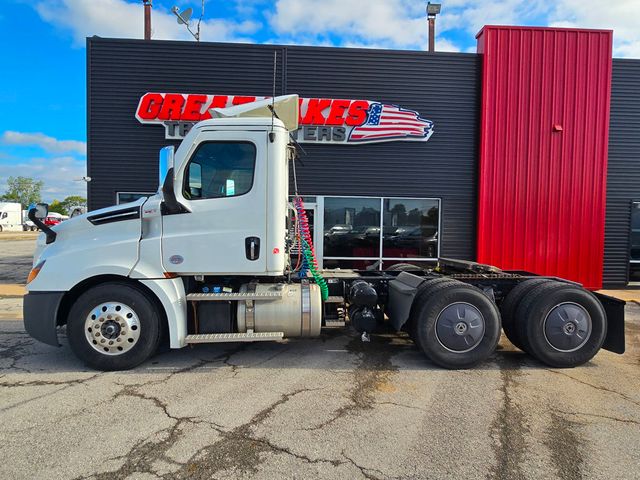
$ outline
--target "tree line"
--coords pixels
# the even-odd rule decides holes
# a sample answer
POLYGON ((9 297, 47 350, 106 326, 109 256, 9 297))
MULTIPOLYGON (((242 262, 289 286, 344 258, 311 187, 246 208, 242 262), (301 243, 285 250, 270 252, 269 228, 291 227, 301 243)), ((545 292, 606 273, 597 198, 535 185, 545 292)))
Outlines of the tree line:
MULTIPOLYGON (((8 177, 7 182, 7 191, 0 197, 0 201, 19 203, 22 205, 22 209, 26 209, 30 205, 36 203, 41 202, 41 191, 44 185, 43 181, 27 177, 17 176, 19 177, 8 177)), ((62 201, 55 199, 49 204, 49 211, 59 213, 63 215, 69 215, 72 209, 79 206, 86 207, 87 199, 77 195, 66 196, 62 201)))

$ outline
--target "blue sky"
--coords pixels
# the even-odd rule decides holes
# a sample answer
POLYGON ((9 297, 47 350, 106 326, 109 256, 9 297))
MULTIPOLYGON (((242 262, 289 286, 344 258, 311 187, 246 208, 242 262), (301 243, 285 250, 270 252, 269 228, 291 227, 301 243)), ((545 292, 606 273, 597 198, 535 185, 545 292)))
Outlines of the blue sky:
MULTIPOLYGON (((7 177, 13 175, 31 176, 45 181, 44 200, 61 199, 70 194, 85 194, 84 182, 73 180, 85 176, 86 148, 86 53, 84 45, 86 36, 142 38, 142 1, 127 0, 0 0, 0 48, 4 56, 0 73, 0 193, 4 192, 7 177)), ((417 0, 207 0, 202 29, 202 40, 346 46, 423 50, 427 42, 426 25, 424 14, 425 2, 417 0)), ((614 56, 640 58, 640 30, 636 27, 640 14, 640 0, 611 0, 605 4, 594 0, 506 0, 499 2, 460 0, 442 0, 442 13, 437 20, 437 49, 464 52, 475 51, 475 33, 485 24, 507 24, 601 28, 614 29, 614 56)), ((189 34, 177 24, 169 11, 172 5, 195 7, 195 16, 199 15, 201 0, 154 0, 153 19, 153 38, 191 40, 189 34)))

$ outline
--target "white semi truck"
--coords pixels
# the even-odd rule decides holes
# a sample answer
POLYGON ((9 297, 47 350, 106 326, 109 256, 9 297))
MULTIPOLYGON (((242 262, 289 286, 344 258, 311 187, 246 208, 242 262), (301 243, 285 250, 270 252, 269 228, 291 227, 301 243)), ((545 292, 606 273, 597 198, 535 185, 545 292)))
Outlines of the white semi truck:
POLYGON ((295 175, 296 147, 290 143, 290 132, 298 128, 298 96, 292 95, 211 112, 213 118, 196 124, 174 154, 171 146, 161 150, 160 189, 152 197, 79 215, 51 228, 42 223, 48 208, 43 204, 30 211, 30 218, 42 229, 24 301, 24 324, 29 335, 50 345, 59 345, 58 329, 64 325, 71 350, 90 367, 107 371, 132 368, 152 356, 164 338, 173 349, 196 343, 276 341, 292 337, 320 336, 322 329, 350 325, 365 336, 381 327, 406 332, 433 363, 448 368, 469 368, 488 358, 495 351, 502 329, 515 345, 553 367, 572 367, 590 360, 602 347, 618 353, 624 353, 624 302, 584 290, 580 285, 565 280, 501 270, 491 266, 441 258, 432 270, 399 264, 386 271, 318 270, 301 198, 296 195, 292 205, 289 190, 289 171, 295 175), (302 251, 303 260, 297 270, 289 259, 289 252, 302 251))
POLYGON ((21 204, 12 202, 0 202, 0 232, 5 231, 23 231, 22 212, 21 204))

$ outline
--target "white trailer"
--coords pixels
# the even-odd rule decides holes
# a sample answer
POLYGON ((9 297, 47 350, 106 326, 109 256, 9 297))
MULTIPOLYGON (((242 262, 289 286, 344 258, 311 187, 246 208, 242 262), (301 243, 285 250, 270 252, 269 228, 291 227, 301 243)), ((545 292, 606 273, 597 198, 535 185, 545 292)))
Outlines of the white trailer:
POLYGON ((213 118, 196 124, 178 148, 167 147, 161 152, 159 192, 152 197, 79 215, 49 229, 39 219, 46 217, 46 204, 29 214, 42 230, 24 298, 24 324, 29 334, 42 342, 58 346, 58 327, 64 325, 72 351, 91 367, 110 371, 134 367, 151 356, 165 336, 173 349, 196 343, 275 341, 285 338, 318 336, 322 329, 350 325, 366 337, 380 327, 406 332, 431 361, 446 368, 468 368, 485 360, 495 351, 502 329, 513 343, 542 362, 555 367, 572 367, 590 360, 602 347, 621 354, 624 350, 624 302, 590 292, 567 280, 539 277, 523 272, 510 272, 471 262, 441 259, 435 268, 423 270, 411 265, 397 265, 386 271, 317 270, 302 198, 296 195, 292 207, 289 195, 290 169, 295 179, 295 148, 288 133, 298 128, 298 96, 292 95, 211 112, 213 118), (304 259, 297 270, 288 258, 291 251, 303 251, 304 259))
POLYGON ((22 209, 20 203, 4 202, 0 202, 0 232, 5 231, 20 231, 23 229, 22 224, 22 209))

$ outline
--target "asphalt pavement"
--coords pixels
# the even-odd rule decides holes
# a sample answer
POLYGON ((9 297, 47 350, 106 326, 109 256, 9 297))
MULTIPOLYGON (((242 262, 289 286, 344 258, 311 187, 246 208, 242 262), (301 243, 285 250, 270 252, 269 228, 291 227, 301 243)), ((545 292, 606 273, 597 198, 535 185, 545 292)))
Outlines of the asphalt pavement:
MULTIPOLYGON (((273 343, 200 345, 161 353, 132 371, 105 373, 87 369, 72 355, 63 332, 60 349, 39 343, 27 336, 20 319, 21 297, 0 297, 0 479, 153 479, 331 478, 342 479, 438 479, 442 478, 541 479, 640 478, 640 307, 632 302, 627 305, 627 353, 621 356, 602 351, 592 362, 574 369, 549 369, 512 347, 505 338, 489 361, 470 371, 446 371, 431 364, 404 335, 372 336, 372 343, 363 343, 350 331, 326 331, 321 338, 273 343)), ((0 253, 8 251, 1 242, 0 253)))

